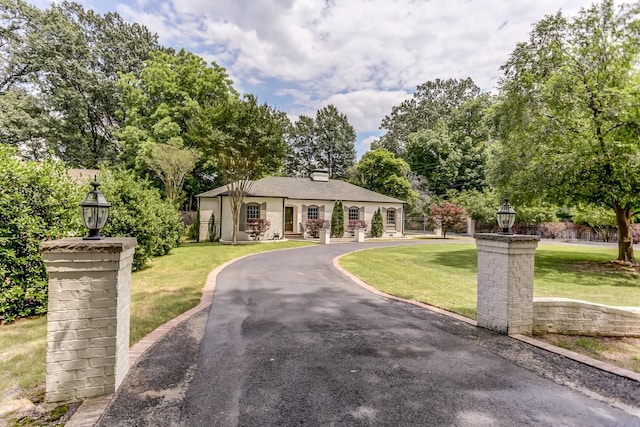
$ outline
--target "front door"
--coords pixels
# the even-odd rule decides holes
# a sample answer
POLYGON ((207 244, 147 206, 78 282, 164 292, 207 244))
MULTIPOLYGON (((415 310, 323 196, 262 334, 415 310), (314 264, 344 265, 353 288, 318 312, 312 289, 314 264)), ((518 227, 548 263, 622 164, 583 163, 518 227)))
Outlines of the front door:
POLYGON ((287 232, 292 233, 293 231, 293 207, 285 207, 285 233, 287 232))

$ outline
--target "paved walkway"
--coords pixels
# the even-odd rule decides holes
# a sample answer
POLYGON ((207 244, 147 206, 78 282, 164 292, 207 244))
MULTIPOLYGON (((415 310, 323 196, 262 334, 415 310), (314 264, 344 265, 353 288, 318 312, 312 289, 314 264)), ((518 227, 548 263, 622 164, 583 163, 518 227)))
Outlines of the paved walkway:
POLYGON ((332 426, 521 425, 638 426, 640 401, 640 387, 637 382, 595 369, 514 340, 416 306, 378 296, 360 287, 332 267, 331 260, 342 253, 379 245, 375 244, 347 244, 312 247, 261 254, 238 261, 219 274, 211 311, 201 311, 168 334, 138 361, 100 422, 104 426, 332 426))

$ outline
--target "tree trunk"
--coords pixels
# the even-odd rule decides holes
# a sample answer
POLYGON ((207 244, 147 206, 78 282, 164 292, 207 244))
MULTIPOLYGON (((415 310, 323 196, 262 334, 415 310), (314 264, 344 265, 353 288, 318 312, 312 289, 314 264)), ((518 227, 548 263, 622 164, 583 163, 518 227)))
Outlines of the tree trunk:
POLYGON ((237 246, 237 237, 239 225, 239 218, 241 202, 237 201, 237 192, 229 192, 232 215, 232 244, 237 246))
POLYGON ((622 206, 616 201, 614 206, 618 228, 618 261, 635 262, 633 243, 631 231, 631 208, 622 206))

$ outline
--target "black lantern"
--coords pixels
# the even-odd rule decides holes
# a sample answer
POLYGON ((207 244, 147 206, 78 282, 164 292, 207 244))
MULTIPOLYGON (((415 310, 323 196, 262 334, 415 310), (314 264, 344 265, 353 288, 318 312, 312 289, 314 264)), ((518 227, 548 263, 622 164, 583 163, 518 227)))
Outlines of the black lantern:
POLYGON ((503 204, 497 213, 497 221, 502 230, 501 234, 512 234, 508 231, 513 225, 515 221, 516 212, 513 208, 509 203, 509 198, 505 198, 503 204))
POLYGON ((89 229, 89 234, 82 240, 99 240, 103 238, 100 234, 100 229, 103 228, 107 220, 110 205, 106 200, 103 194, 97 189, 100 185, 94 176, 94 181, 90 183, 94 188, 88 192, 80 206, 81 206, 81 214, 84 225, 89 229))

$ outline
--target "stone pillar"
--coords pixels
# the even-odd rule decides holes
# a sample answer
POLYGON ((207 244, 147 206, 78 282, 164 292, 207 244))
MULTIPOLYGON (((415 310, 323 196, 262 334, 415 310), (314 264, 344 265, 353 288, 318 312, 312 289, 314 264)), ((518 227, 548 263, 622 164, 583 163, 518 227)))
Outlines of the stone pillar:
POLYGON ((324 229, 320 229, 319 233, 320 241, 321 244, 330 244, 330 236, 331 230, 326 228, 322 228, 324 229))
POLYGON ((359 243, 361 243, 365 241, 365 232, 364 228, 357 228, 355 231, 355 241, 359 243))
POLYGON ((475 234, 478 254, 478 274, 477 325, 504 334, 531 334, 533 325, 533 305, 534 259, 535 251, 539 240, 538 236, 489 234, 475 234))
POLYGON ((49 282, 47 337, 46 400, 50 402, 73 401, 114 393, 124 379, 128 369, 131 266, 136 242, 136 238, 108 238, 90 241, 79 238, 69 238, 53 241, 43 242, 40 246, 47 269, 49 282))

